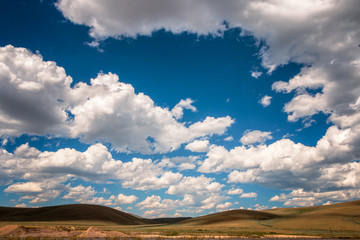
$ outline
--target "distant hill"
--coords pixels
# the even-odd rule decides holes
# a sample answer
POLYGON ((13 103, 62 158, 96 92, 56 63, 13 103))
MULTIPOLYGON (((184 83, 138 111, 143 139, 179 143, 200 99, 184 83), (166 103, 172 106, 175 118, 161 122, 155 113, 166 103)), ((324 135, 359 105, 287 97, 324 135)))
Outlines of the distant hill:
POLYGON ((149 224, 146 220, 127 213, 103 206, 84 204, 72 204, 70 205, 65 205, 45 207, 35 208, 24 208, 4 207, 0 207, 0 221, 80 221, 78 220, 94 221, 111 222, 123 225, 134 225, 149 224))
POLYGON ((219 224, 224 223, 236 221, 251 220, 267 220, 272 219, 280 217, 279 216, 275 214, 265 212, 249 210, 229 210, 231 211, 227 211, 208 215, 198 217, 191 219, 190 219, 180 222, 184 224, 197 225, 219 224))
POLYGON ((46 207, 36 208, 26 208, 0 207, 0 221, 16 221, 20 222, 41 221, 85 221, 90 222, 92 221, 113 223, 121 225, 141 225, 158 224, 163 225, 176 223, 176 225, 169 225, 169 228, 193 226, 203 226, 210 229, 214 227, 242 229, 248 231, 276 232, 280 231, 297 232, 312 231, 316 232, 333 230, 347 232, 360 232, 360 201, 351 201, 353 202, 337 203, 337 204, 297 208, 280 208, 261 211, 243 210, 233 210, 211 214, 194 218, 167 218, 145 219, 135 215, 127 213, 103 206, 84 204, 76 204, 46 207))
POLYGON ((349 236, 360 234, 360 201, 353 201, 351 202, 339 203, 335 204, 309 207, 293 208, 280 208, 261 211, 241 210, 233 210, 202 216, 180 222, 178 224, 189 227, 203 226, 206 229, 215 229, 219 228, 240 229, 244 231, 263 232, 277 232, 297 234, 323 234, 325 233, 329 235, 335 233, 339 236, 343 234, 349 236))
POLYGON ((71 204, 69 205, 64 205, 34 208, 0 207, 0 221, 13 221, 17 222, 38 221, 80 221, 91 221, 115 223, 121 225, 136 225, 159 224, 173 223, 188 219, 187 217, 169 218, 164 218, 146 219, 130 213, 126 213, 115 209, 99 205, 81 204, 71 204))

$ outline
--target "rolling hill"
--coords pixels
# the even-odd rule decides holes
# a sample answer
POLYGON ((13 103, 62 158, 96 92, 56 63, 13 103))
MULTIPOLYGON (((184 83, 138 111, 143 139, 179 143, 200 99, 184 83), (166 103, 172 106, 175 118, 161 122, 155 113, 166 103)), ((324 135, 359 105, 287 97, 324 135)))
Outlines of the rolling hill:
POLYGON ((247 210, 233 210, 211 214, 194 218, 169 218, 147 219, 107 207, 94 205, 82 204, 77 204, 47 207, 37 208, 22 208, 0 207, 0 223, 11 222, 47 222, 51 224, 51 222, 77 221, 81 224, 87 225, 96 224, 100 222, 105 226, 107 224, 126 227, 127 231, 154 231, 154 229, 161 231, 189 231, 191 232, 200 230, 210 232, 234 232, 238 233, 251 232, 310 235, 327 236, 334 234, 334 236, 344 236, 355 237, 360 236, 360 201, 347 202, 329 205, 297 208, 282 208, 259 211, 247 210))
POLYGON ((124 225, 136 225, 149 224, 146 220, 124 212, 118 210, 103 206, 84 204, 71 204, 69 205, 65 205, 35 208, 20 208, 4 207, 0 207, 0 221, 72 221, 77 221, 82 220, 91 221, 110 222, 119 224, 124 225))
POLYGON ((272 219, 280 217, 274 214, 265 212, 249 210, 232 210, 228 211, 202 216, 180 222, 184 224, 195 225, 199 225, 220 224, 225 224, 231 222, 250 220, 267 220, 272 219))
POLYGON ((309 207, 293 208, 281 208, 261 211, 241 210, 232 210, 198 217, 180 222, 177 225, 181 228, 195 229, 200 227, 208 231, 212 231, 213 229, 242 232, 252 232, 273 233, 288 234, 317 235, 330 237, 335 236, 357 237, 360 236, 360 201, 354 201, 350 202, 340 203, 335 204, 309 207))

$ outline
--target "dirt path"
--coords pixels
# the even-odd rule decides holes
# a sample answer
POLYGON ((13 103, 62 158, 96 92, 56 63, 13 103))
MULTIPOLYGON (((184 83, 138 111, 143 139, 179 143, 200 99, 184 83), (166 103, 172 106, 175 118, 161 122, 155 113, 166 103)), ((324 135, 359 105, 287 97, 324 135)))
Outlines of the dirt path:
POLYGON ((9 225, 5 226, 1 228, 0 229, 0 236, 5 236, 10 234, 15 231, 15 230, 19 228, 19 226, 17 225, 9 225))

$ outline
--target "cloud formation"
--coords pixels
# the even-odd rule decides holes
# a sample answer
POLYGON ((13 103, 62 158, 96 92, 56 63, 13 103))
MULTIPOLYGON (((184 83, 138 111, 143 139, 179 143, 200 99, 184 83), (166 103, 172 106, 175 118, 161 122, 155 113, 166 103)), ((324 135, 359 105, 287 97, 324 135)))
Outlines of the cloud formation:
MULTIPOLYGON (((33 199, 41 197, 41 202, 48 201, 52 195, 54 198, 64 191, 69 191, 65 198, 91 201, 91 198, 95 193, 91 187, 86 189, 81 185, 74 187, 65 187, 64 183, 73 179, 82 179, 86 181, 113 181, 118 182, 125 188, 129 188, 143 190, 167 188, 172 185, 177 183, 182 179, 182 174, 164 170, 162 167, 155 163, 150 159, 133 158, 131 162, 123 162, 119 160, 115 160, 105 146, 99 143, 91 146, 84 152, 80 152, 73 149, 66 148, 53 152, 48 151, 42 152, 25 144, 18 147, 13 154, 1 148, 0 157, 0 162, 2 167, 0 173, 2 183, 8 185, 14 180, 20 179, 28 182, 20 182, 12 184, 5 189, 5 192, 16 193, 29 196, 33 199)), ((128 202, 135 198, 127 199, 124 195, 120 195, 113 201, 120 203, 128 202)))
POLYGON ((263 144, 268 140, 272 139, 271 132, 264 132, 257 130, 252 130, 254 131, 248 130, 247 130, 241 138, 240 141, 243 145, 251 145, 257 143, 263 144))
POLYGON ((176 105, 174 107, 171 111, 172 115, 177 119, 181 119, 183 116, 183 109, 188 109, 192 111, 192 112, 196 112, 197 111, 196 107, 192 105, 194 101, 192 99, 188 98, 184 100, 182 100, 176 105))
MULTIPOLYGON (((262 46, 259 54, 264 68, 271 74, 277 67, 293 62, 302 65, 301 72, 288 81, 276 81, 271 88, 278 93, 291 94, 292 98, 283 108, 290 122, 305 120, 305 125, 316 114, 326 114, 331 125, 315 146, 308 146, 284 138, 266 146, 264 142, 272 136, 270 132, 249 132, 243 136, 242 145, 229 150, 222 146, 207 144, 206 157, 197 170, 204 173, 224 171, 228 174, 228 183, 256 183, 282 189, 293 189, 291 193, 273 197, 271 201, 280 201, 287 205, 300 205, 359 198, 359 153, 358 148, 360 141, 360 62, 359 53, 360 31, 360 11, 359 2, 355 0, 343 1, 233 1, 221 2, 208 0, 192 1, 174 1, 158 0, 144 3, 140 0, 104 1, 59 0, 56 5, 66 18, 74 23, 90 26, 90 34, 94 39, 93 46, 99 46, 99 41, 109 38, 136 37, 140 35, 150 36, 154 30, 164 29, 173 33, 190 32, 199 35, 221 36, 227 28, 240 27, 243 35, 252 35, 262 46)), ((25 49, 7 46, 0 49, 0 136, 19 136, 24 133, 42 135, 51 135, 77 138, 86 143, 101 141, 110 142, 120 152, 165 153, 173 151, 185 144, 195 151, 202 148, 190 144, 215 134, 223 134, 234 121, 230 116, 219 118, 209 117, 189 125, 177 121, 183 117, 183 109, 196 110, 191 99, 182 100, 171 110, 157 106, 151 98, 142 93, 136 93, 132 85, 119 82, 117 74, 100 74, 88 84, 80 83, 71 88, 72 79, 54 62, 43 61, 40 55, 30 53, 25 49)), ((0 154, 1 168, 0 180, 1 184, 10 184, 13 179, 20 179, 28 182, 14 183, 6 188, 7 192, 25 194, 35 203, 46 201, 59 195, 65 187, 63 183, 73 175, 85 180, 102 179, 109 174, 112 180, 120 181, 122 186, 142 190, 168 188, 168 193, 183 196, 182 200, 162 199, 155 195, 139 206, 145 208, 155 205, 157 209, 168 209, 172 206, 184 204, 199 206, 201 210, 227 205, 218 193, 224 186, 206 177, 183 177, 181 173, 166 171, 161 167, 173 164, 180 169, 194 169, 194 162, 175 163, 171 161, 156 163, 150 159, 133 158, 128 164, 114 159, 103 144, 94 144, 84 153, 71 149, 62 149, 55 152, 41 152, 24 144, 12 154, 1 148, 0 154), (183 189, 198 181, 213 187, 214 193, 205 199, 194 195, 186 195, 183 189), (139 173, 147 173, 146 178, 141 178, 139 173), (25 162, 29 170, 25 171, 25 162), (49 176, 55 177, 50 182, 49 176)), ((265 106, 271 104, 268 98, 260 102, 265 106)), ((104 201, 90 196, 93 201, 104 201)), ((210 190, 200 183, 202 189, 210 190)), ((71 188, 74 197, 77 192, 71 188)))
MULTIPOLYGON (((173 113, 167 109, 156 106, 150 97, 142 93, 136 93, 132 85, 119 82, 118 75, 110 73, 106 74, 101 73, 88 84, 80 82, 71 88, 72 78, 66 75, 65 70, 52 62, 43 61, 41 56, 34 54, 23 48, 16 48, 10 45, 0 49, 0 136, 18 136, 25 133, 30 134, 49 135, 77 138, 86 143, 93 143, 97 141, 110 142, 119 152, 164 153, 176 150, 183 144, 198 138, 215 134, 223 134, 234 121, 230 116, 218 118, 208 117, 187 127, 173 118, 173 113)), ((174 107, 181 110, 175 111, 178 118, 182 117, 182 108, 196 110, 190 98, 182 101, 174 107)))
POLYGON ((264 107, 268 107, 271 103, 271 101, 272 97, 270 96, 265 95, 265 96, 262 97, 259 101, 260 104, 264 107))
POLYGON ((196 140, 190 143, 185 146, 185 149, 189 150, 193 152, 207 152, 209 148, 209 141, 207 140, 196 140))
MULTIPOLYGON (((207 154, 207 158, 199 168, 200 172, 232 171, 229 175, 229 182, 256 182, 286 189, 292 188, 312 192, 326 191, 330 189, 357 188, 356 177, 359 155, 357 148, 359 141, 360 115, 359 111, 360 73, 359 45, 360 39, 360 10, 358 1, 267 1, 229 1, 225 4, 207 0, 193 2, 185 1, 178 2, 158 1, 151 5, 148 11, 143 11, 138 7, 139 1, 121 1, 115 6, 106 3, 85 7, 81 1, 60 0, 57 5, 65 17, 76 23, 90 26, 90 35, 96 40, 112 37, 148 35, 161 28, 177 34, 186 31, 200 35, 220 35, 227 28, 222 24, 226 21, 228 27, 239 27, 244 30, 241 34, 248 34, 265 43, 260 52, 263 67, 267 68, 269 74, 279 66, 292 62, 304 65, 300 73, 287 82, 279 81, 273 84, 273 91, 285 93, 294 93, 294 97, 282 109, 288 114, 288 120, 292 122, 302 120, 305 124, 315 115, 321 113, 328 116, 332 125, 314 147, 307 146, 287 140, 279 140, 267 146, 236 147, 229 151, 220 146, 212 146, 207 154), (338 171, 343 172, 342 177, 333 173, 338 171), (114 14, 117 10, 127 14, 114 14), (108 9, 110 14, 104 14, 108 9)), ((245 139, 243 144, 255 143, 245 139)), ((270 102, 264 100, 265 107, 270 102)), ((304 194, 305 199, 311 195, 304 194)), ((356 196, 349 194, 349 198, 356 196)))

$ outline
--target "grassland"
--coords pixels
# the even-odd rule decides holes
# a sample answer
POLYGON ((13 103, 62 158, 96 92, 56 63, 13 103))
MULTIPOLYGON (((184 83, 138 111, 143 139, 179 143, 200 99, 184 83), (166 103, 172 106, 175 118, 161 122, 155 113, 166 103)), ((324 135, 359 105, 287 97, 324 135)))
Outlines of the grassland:
MULTIPOLYGON (((235 210, 218 213, 185 220, 173 223, 156 223, 156 220, 150 220, 139 218, 136 220, 132 220, 135 224, 122 223, 111 221, 105 218, 88 220, 84 219, 80 220, 32 221, 10 221, 6 220, 0 221, 0 227, 3 226, 13 224, 30 227, 39 227, 70 226, 77 230, 85 231, 89 226, 93 226, 104 231, 118 231, 130 236, 175 236, 201 237, 210 236, 230 236, 261 237, 280 234, 291 235, 317 236, 331 238, 360 238, 360 201, 355 201, 324 206, 320 206, 301 208, 284 208, 261 211, 235 210)), ((123 220, 128 215, 122 215, 123 220)))

